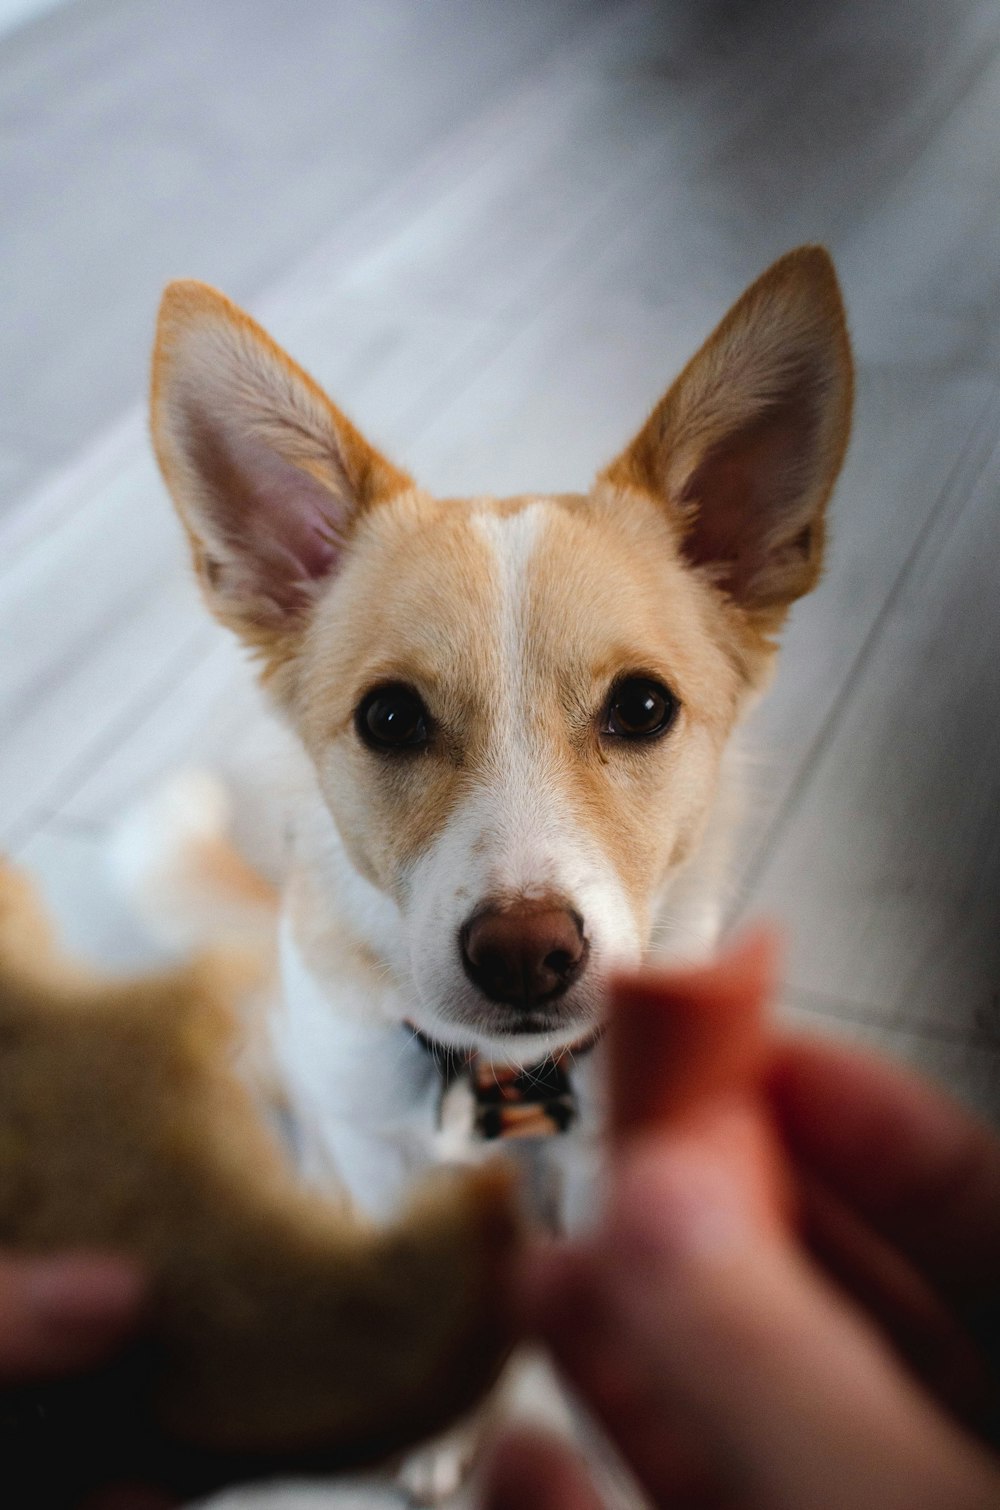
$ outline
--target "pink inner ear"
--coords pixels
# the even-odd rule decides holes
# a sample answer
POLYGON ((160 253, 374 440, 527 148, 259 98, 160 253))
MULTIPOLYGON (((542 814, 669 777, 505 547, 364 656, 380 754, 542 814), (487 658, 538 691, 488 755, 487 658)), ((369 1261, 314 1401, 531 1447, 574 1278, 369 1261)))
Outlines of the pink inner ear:
POLYGON ((238 533, 230 536, 232 543, 282 553, 301 580, 317 580, 327 575, 333 567, 339 542, 334 539, 339 522, 336 497, 309 474, 285 460, 267 446, 243 437, 229 448, 235 464, 244 479, 245 514, 233 523, 238 533))
MULTIPOLYGON (((202 415, 190 415, 188 421, 194 461, 208 493, 206 525, 207 569, 219 591, 230 588, 268 600, 286 615, 301 611, 308 600, 308 586, 334 572, 349 510, 346 486, 340 495, 288 460, 264 440, 206 420, 202 415)), ((339 472, 338 459, 330 456, 331 473, 339 472)))
POLYGON ((693 564, 712 568, 714 580, 737 600, 746 601, 776 551, 785 552, 798 541, 801 555, 808 556, 810 540, 809 519, 803 507, 809 490, 811 456, 817 425, 812 405, 784 406, 709 451, 687 483, 681 500, 695 508, 683 549, 693 564))

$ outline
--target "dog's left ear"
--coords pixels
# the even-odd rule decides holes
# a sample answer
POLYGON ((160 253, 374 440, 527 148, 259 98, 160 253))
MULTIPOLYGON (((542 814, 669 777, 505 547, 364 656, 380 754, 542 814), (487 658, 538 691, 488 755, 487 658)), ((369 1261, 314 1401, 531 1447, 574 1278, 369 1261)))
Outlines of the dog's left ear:
POLYGON ((821 568, 826 503, 842 463, 849 431, 852 396, 852 364, 842 301, 831 258, 822 247, 802 247, 779 260, 746 291, 657 406, 633 442, 601 475, 612 484, 642 489, 667 506, 677 523, 683 554, 736 603, 771 627, 779 623, 790 603, 814 586, 821 568))

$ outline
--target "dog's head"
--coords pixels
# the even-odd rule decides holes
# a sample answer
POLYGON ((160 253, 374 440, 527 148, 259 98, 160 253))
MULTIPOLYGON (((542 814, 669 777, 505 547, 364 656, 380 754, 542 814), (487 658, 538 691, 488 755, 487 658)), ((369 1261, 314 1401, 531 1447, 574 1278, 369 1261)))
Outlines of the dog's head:
POLYGON ((821 566, 824 508, 845 452, 851 402, 851 355, 831 260, 820 248, 804 248, 782 259, 745 293, 588 495, 436 501, 381 455, 252 320, 211 289, 188 281, 169 286, 162 305, 154 370, 153 432, 161 466, 189 536, 209 607, 262 657, 269 686, 305 742, 345 848, 358 872, 396 903, 414 996, 409 1015, 435 1039, 495 1051, 533 1045, 536 1056, 582 1036, 597 1018, 600 979, 610 960, 635 957, 646 946, 657 897, 698 845, 712 802, 722 748, 746 704, 767 678, 778 630, 792 601, 815 585, 821 566))

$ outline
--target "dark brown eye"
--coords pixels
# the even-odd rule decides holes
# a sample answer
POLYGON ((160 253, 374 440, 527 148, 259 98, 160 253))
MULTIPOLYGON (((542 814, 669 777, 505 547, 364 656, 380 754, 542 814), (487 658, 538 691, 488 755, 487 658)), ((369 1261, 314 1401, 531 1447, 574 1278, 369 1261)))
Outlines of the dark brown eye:
POLYGON ((654 738, 666 732, 674 722, 679 708, 679 702, 672 692, 662 684, 650 678, 634 677, 619 681, 611 691, 602 724, 602 733, 630 740, 638 740, 654 738))
POLYGON ((404 685, 389 685, 376 688, 363 699, 355 712, 355 724, 360 738, 371 748, 382 750, 412 749, 426 744, 429 736, 430 719, 422 700, 412 688, 404 685))

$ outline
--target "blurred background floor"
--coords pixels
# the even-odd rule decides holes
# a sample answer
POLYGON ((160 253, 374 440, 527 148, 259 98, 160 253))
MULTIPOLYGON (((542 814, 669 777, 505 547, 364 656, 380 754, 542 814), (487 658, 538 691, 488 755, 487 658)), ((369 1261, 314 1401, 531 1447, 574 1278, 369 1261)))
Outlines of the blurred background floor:
POLYGON ((615 450, 744 285, 775 256, 804 239, 827 242, 842 273, 860 371, 855 438, 835 501, 829 570, 820 589, 795 610, 777 683, 751 729, 747 816, 733 883, 731 914, 777 914, 792 937, 785 1012, 799 1023, 865 1038, 918 1063, 993 1116, 1000 1110, 1000 588, 1000 212, 1000 13, 993 0, 901 0, 901 4, 624 0, 365 0, 75 0, 0 36, 0 394, 0 843, 40 874, 73 942, 111 963, 138 963, 150 948, 111 897, 101 869, 108 824, 167 771, 208 760, 250 794, 267 729, 241 656, 196 604, 175 525, 149 455, 142 400, 155 305, 167 277, 198 275, 246 303, 394 457, 439 491, 576 488, 615 450))

